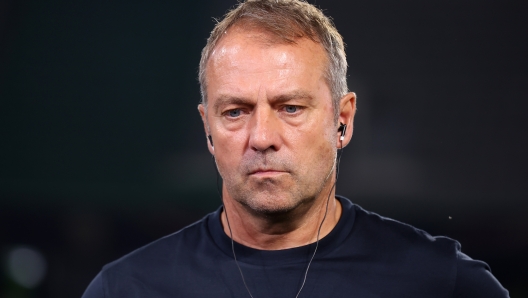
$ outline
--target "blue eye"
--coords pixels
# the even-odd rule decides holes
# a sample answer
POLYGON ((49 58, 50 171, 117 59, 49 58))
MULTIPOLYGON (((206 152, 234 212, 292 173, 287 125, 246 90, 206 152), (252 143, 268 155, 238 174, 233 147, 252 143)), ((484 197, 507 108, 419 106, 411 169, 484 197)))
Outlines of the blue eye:
POLYGON ((231 117, 239 117, 241 113, 240 109, 234 109, 229 111, 228 110, 228 115, 231 117))
POLYGON ((285 106, 284 110, 288 113, 294 113, 298 111, 298 107, 296 106, 285 106))

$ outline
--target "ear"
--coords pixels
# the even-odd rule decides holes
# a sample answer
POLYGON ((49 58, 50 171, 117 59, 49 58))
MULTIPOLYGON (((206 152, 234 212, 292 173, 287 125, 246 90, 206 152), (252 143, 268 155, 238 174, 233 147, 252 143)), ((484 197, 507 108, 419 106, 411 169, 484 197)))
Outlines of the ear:
POLYGON ((337 148, 343 148, 348 145, 352 137, 353 131, 353 122, 356 110, 356 93, 350 92, 341 98, 339 105, 338 126, 340 122, 347 126, 346 129, 344 139, 341 141, 340 139, 342 133, 338 131, 336 141, 337 148))
POLYGON ((214 155, 214 148, 212 145, 212 141, 211 143, 208 139, 209 134, 210 136, 210 131, 205 110, 206 108, 203 104, 199 104, 198 107, 199 112, 202 120, 203 121, 204 129, 206 137, 206 140, 209 152, 213 155, 214 155))

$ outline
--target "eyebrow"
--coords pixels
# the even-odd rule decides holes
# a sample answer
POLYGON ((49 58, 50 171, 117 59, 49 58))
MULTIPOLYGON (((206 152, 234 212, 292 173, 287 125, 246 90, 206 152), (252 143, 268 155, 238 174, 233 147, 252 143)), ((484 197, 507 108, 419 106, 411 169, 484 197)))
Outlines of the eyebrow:
MULTIPOLYGON (((307 99, 310 103, 315 98, 308 92, 301 90, 296 90, 285 94, 281 94, 274 97, 269 100, 273 104, 280 104, 296 99, 307 99)), ((233 104, 238 105, 251 105, 252 100, 247 98, 234 96, 224 95, 220 95, 216 100, 213 107, 216 111, 220 108, 225 105, 233 104)))
POLYGON ((311 102, 314 98, 310 93, 302 90, 296 90, 290 93, 282 94, 272 98, 270 101, 274 104, 279 104, 287 102, 291 100, 298 99, 306 99, 311 102))
POLYGON ((216 100, 214 106, 213 104, 213 108, 216 112, 217 111, 223 106, 231 104, 240 105, 248 105, 250 101, 249 99, 241 97, 232 96, 224 95, 220 95, 216 100))

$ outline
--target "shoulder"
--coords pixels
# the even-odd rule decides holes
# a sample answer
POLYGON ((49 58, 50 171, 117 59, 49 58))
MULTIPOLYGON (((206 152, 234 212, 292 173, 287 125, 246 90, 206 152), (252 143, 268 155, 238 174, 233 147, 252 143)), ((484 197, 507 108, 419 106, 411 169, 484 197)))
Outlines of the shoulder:
POLYGON ((414 281, 419 281, 424 284, 428 284, 430 289, 434 288, 450 297, 508 297, 508 293, 493 276, 487 264, 481 261, 474 260, 462 253, 460 243, 450 238, 442 236, 432 236, 428 233, 411 225, 387 218, 354 205, 356 216, 354 231, 360 244, 365 251, 388 271, 396 271, 401 275, 406 275, 414 281))
POLYGON ((104 266, 102 272, 113 271, 120 271, 130 269, 137 267, 143 270, 152 266, 162 266, 167 263, 167 260, 176 258, 180 255, 184 255, 191 250, 195 249, 199 244, 200 240, 207 236, 207 222, 209 215, 202 219, 172 234, 165 236, 137 249, 122 257, 104 266))
POLYGON ((145 289, 151 287, 152 283, 163 282, 169 276, 174 276, 174 268, 179 267, 173 265, 182 264, 189 261, 193 251, 200 246, 200 239, 207 237, 206 223, 211 214, 199 221, 177 232, 159 239, 128 254, 117 260, 105 265, 101 271, 90 284, 82 296, 84 298, 123 297, 135 297, 139 293, 145 293, 145 289))
POLYGON ((456 241, 447 237, 439 236, 435 237, 422 230, 405 223, 370 212, 357 205, 350 203, 350 209, 346 213, 353 217, 352 229, 343 247, 338 248, 339 255, 350 255, 354 258, 350 261, 359 260, 363 270, 373 276, 391 276, 387 280, 396 281, 399 286, 409 283, 416 285, 420 284, 422 289, 434 289, 446 296, 454 288, 457 269, 457 254, 460 250, 460 244, 456 241))
POLYGON ((452 260, 454 266, 457 254, 460 250, 460 245, 456 240, 443 236, 432 236, 425 231, 408 224, 389 218, 381 216, 373 212, 368 211, 357 205, 354 205, 356 217, 354 232, 364 240, 366 245, 371 245, 376 244, 380 250, 389 250, 386 252, 396 254, 403 253, 407 254, 411 252, 415 254, 415 256, 426 255, 430 258, 439 258, 452 260))
POLYGON ((207 224, 213 214, 209 214, 201 220, 165 237, 161 238, 134 251, 104 266, 101 271, 88 288, 83 298, 108 297, 133 297, 138 293, 148 293, 147 289, 157 289, 171 283, 170 279, 186 275, 180 268, 192 268, 198 261, 198 255, 207 255, 208 250, 211 250, 209 242, 205 239, 209 238, 207 224), (105 293, 98 296, 88 296, 92 293, 105 293), (197 253, 204 250, 203 254, 197 253))
POLYGON ((508 291, 506 290, 492 274, 488 265, 481 261, 471 259, 470 257, 461 252, 459 252, 457 256, 457 269, 456 282, 454 290, 453 297, 509 297, 508 291))

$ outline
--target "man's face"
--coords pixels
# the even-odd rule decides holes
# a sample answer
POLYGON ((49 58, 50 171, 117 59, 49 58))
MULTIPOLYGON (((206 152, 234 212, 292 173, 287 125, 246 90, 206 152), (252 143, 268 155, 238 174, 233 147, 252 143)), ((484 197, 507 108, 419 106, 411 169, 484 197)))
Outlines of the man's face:
POLYGON ((327 60, 322 46, 306 38, 297 39, 296 44, 273 43, 265 42, 265 34, 255 30, 247 31, 235 27, 219 41, 207 64, 207 107, 200 105, 199 109, 207 131, 212 136, 214 147, 209 146, 210 152, 214 154, 219 171, 224 181, 224 199, 233 199, 259 214, 270 214, 287 212, 328 193, 321 194, 322 190, 333 182, 332 176, 336 154, 337 134, 330 89, 325 80, 324 73, 327 60))

